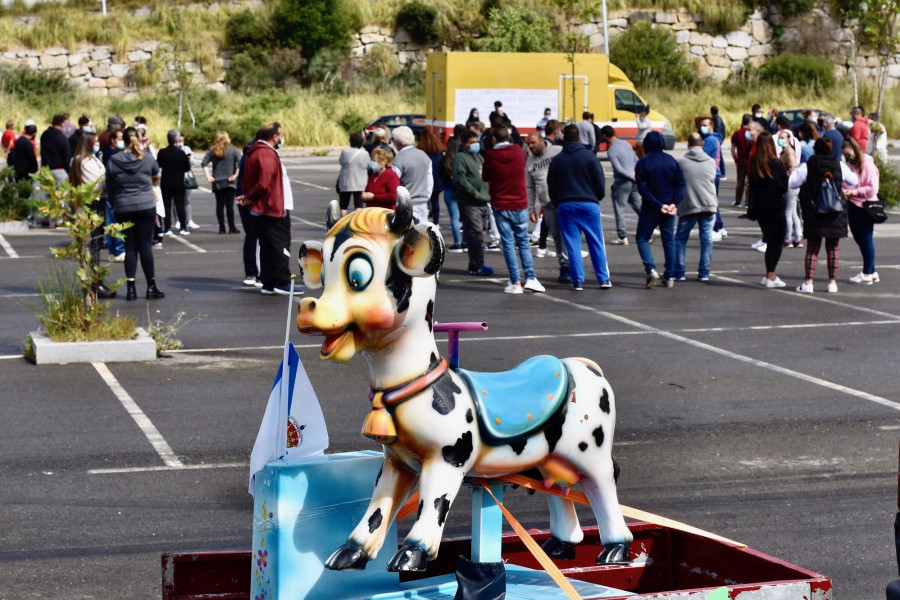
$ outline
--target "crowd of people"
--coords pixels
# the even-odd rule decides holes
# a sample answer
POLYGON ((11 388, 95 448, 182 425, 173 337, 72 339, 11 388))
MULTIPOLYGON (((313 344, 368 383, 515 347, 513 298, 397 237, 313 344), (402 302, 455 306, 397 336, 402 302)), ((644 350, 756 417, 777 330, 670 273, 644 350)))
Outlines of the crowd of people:
MULTIPOLYGON (((691 231, 698 227, 700 252, 696 278, 709 282, 714 243, 728 236, 719 208, 719 183, 726 175, 724 155, 725 125, 716 106, 695 120, 696 132, 689 136, 687 154, 677 160, 666 152, 660 132, 653 131, 645 110, 636 116, 635 144, 620 138, 612 126, 599 127, 587 110, 578 123, 562 124, 546 108, 534 131, 523 137, 497 100, 486 127, 473 108, 465 124, 457 124, 445 145, 431 130, 422 130, 417 144, 409 127, 376 126, 366 139, 354 133, 340 157, 341 170, 337 185, 343 210, 365 206, 393 207, 398 185, 411 189, 416 220, 439 221, 441 191, 450 219, 453 242, 449 252, 469 252, 468 274, 475 276, 493 275, 493 268, 485 264, 485 250, 501 249, 510 279, 505 293, 544 292, 544 287, 536 278, 531 245, 536 257, 557 257, 560 281, 582 291, 586 280, 583 258, 589 254, 600 289, 612 288, 601 221, 600 204, 607 192, 599 157, 605 148, 614 175, 610 190, 616 233, 611 245, 630 245, 626 217, 629 206, 638 216, 633 234, 649 288, 659 285, 670 288, 686 278, 686 253, 691 231), (651 244, 659 236, 663 251, 663 268, 658 271, 651 244), (553 237, 556 252, 547 248, 547 239, 553 237), (589 252, 581 251, 583 239, 589 252)), ((731 137, 730 151, 736 167, 735 207, 747 208, 742 217, 758 222, 762 238, 752 246, 765 255, 761 285, 772 289, 786 286, 776 272, 783 248, 805 248, 804 275, 796 291, 811 294, 820 250, 824 239, 828 269, 827 292, 838 292, 839 240, 851 233, 863 257, 863 270, 848 281, 868 285, 880 281, 875 267, 874 224, 864 204, 878 199, 879 176, 872 154, 886 154, 886 132, 875 116, 855 106, 846 135, 837 129, 835 117, 805 110, 798 125, 772 108, 768 116, 755 104, 731 137), (822 206, 830 192, 834 196, 831 207, 822 206)))

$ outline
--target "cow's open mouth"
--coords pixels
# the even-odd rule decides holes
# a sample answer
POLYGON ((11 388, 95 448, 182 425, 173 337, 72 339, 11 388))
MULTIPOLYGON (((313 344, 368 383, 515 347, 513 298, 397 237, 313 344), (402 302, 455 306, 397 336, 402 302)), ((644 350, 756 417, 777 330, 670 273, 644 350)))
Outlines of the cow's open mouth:
POLYGON ((337 333, 325 335, 325 339, 321 347, 320 354, 321 358, 342 361, 349 360, 355 353, 355 342, 352 327, 337 333))

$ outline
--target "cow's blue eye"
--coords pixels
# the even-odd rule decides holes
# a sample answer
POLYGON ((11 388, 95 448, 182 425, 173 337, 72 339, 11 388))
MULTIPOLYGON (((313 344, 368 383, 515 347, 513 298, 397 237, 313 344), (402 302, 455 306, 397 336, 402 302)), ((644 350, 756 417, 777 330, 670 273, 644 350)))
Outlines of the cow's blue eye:
POLYGON ((363 291, 369 284, 373 277, 374 272, 370 259, 364 255, 356 255, 347 262, 346 273, 348 283, 351 289, 355 291, 363 291))

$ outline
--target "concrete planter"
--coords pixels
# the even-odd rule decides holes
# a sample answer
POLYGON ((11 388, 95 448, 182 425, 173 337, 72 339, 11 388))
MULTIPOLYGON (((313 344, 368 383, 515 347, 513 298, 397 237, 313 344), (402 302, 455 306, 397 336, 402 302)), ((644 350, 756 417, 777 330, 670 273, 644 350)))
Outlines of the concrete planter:
POLYGON ((137 338, 132 340, 108 340, 85 342, 54 342, 42 332, 31 332, 31 338, 35 364, 87 363, 94 362, 131 362, 156 360, 156 343, 143 328, 137 328, 137 338))
POLYGON ((6 221, 0 222, 0 234, 25 233, 29 230, 27 219, 20 221, 6 221))

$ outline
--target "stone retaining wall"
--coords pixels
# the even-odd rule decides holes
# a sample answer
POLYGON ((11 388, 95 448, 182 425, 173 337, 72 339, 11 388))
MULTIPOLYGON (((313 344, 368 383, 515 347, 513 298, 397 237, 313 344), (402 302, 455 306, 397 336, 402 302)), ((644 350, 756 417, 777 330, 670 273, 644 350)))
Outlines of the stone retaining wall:
MULTIPOLYGON (((673 31, 678 44, 694 63, 700 75, 722 80, 752 64, 758 66, 768 57, 785 50, 816 52, 834 57, 837 76, 847 76, 854 35, 853 30, 829 14, 825 6, 799 18, 788 19, 771 7, 759 7, 739 30, 716 35, 705 31, 700 17, 684 11, 660 11, 638 10, 612 11, 608 18, 610 38, 615 37, 637 21, 644 20, 673 31)), ((164 60, 158 41, 142 41, 136 43, 121 57, 110 46, 84 46, 78 49, 52 48, 39 51, 25 48, 16 48, 0 53, 0 61, 24 64, 38 70, 62 70, 76 87, 98 95, 126 95, 137 92, 135 72, 146 68, 154 61, 164 60)), ((376 26, 366 26, 351 40, 351 56, 358 61, 378 46, 386 47, 397 56, 400 65, 416 64, 424 66, 427 51, 450 49, 445 47, 423 48, 411 40, 406 31, 376 26)), ((220 52, 216 62, 215 73, 202 73, 199 63, 186 63, 185 68, 194 75, 196 83, 225 91, 223 80, 231 58, 231 52, 220 52)), ((862 78, 877 78, 880 72, 879 58, 871 50, 861 49, 856 59, 857 73, 862 78)), ((592 49, 602 51, 604 38, 600 17, 589 22, 572 25, 589 39, 592 49)), ((888 86, 900 84, 900 53, 888 60, 888 86)), ((174 76, 174 68, 168 63, 157 78, 164 83, 174 76)))

